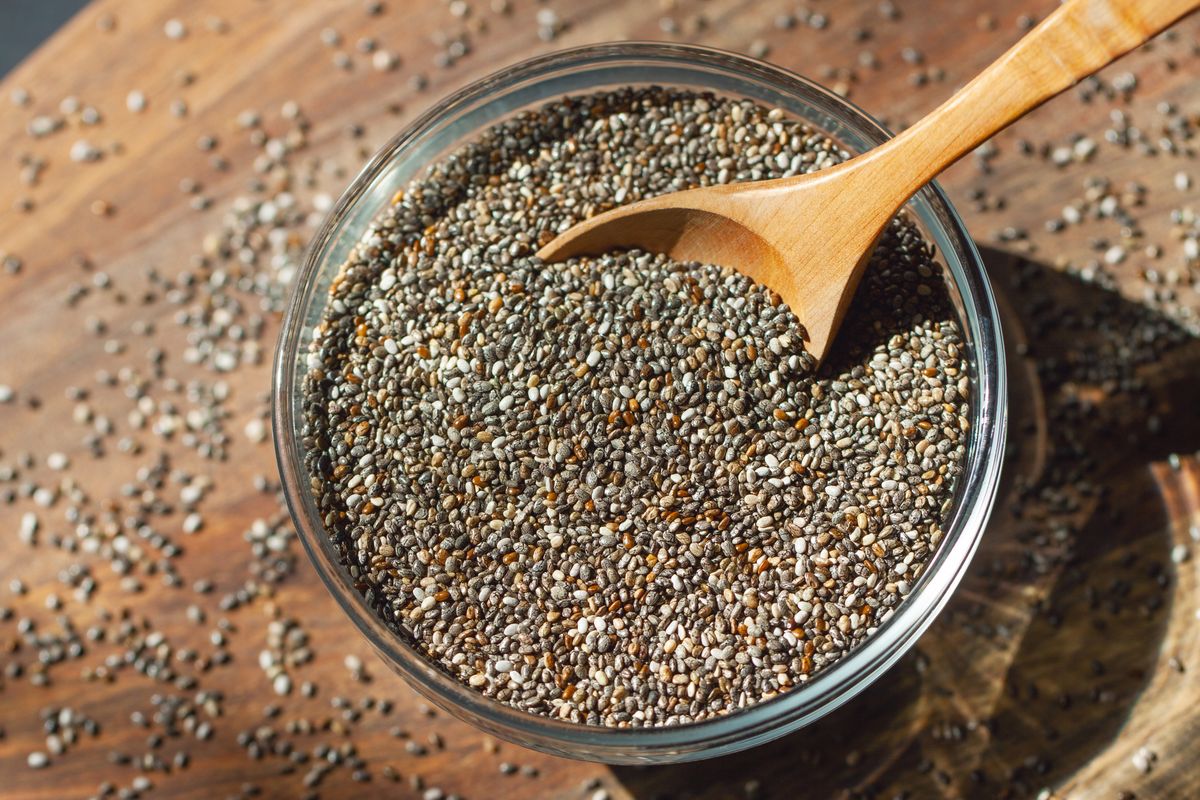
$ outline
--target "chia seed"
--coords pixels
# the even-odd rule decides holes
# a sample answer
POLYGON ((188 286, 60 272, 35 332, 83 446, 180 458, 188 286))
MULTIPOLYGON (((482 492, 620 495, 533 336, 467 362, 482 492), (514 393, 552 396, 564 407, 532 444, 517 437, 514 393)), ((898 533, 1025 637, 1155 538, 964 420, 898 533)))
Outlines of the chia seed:
POLYGON ((748 706, 800 685, 872 635, 910 591, 938 543, 965 452, 970 374, 958 326, 931 248, 908 221, 897 219, 882 238, 832 357, 819 371, 804 349, 797 320, 776 295, 729 270, 634 251, 547 265, 533 252, 580 219, 616 205, 691 186, 773 178, 821 169, 848 157, 835 143, 778 112, 740 101, 665 89, 632 89, 556 102, 490 129, 398 194, 340 268, 308 356, 304 442, 314 496, 347 570, 383 619, 430 659, 475 690, 520 709, 575 722, 625 727, 687 723, 748 706))

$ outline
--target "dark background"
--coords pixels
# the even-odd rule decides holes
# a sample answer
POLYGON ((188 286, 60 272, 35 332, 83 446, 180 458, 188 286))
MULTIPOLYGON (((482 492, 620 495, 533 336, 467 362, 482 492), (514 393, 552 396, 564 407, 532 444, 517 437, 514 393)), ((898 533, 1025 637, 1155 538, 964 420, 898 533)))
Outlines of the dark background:
POLYGON ((0 76, 5 75, 78 10, 85 5, 86 0, 0 0, 0 76))

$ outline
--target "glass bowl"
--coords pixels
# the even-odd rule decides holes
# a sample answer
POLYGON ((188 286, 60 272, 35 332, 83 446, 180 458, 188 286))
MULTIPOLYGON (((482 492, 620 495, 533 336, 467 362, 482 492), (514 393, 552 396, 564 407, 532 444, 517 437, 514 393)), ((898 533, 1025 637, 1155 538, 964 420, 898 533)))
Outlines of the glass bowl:
POLYGON ((340 199, 311 244, 286 314, 273 370, 274 443, 287 501, 302 542, 326 587, 384 660, 436 705, 494 735, 528 747, 563 756, 612 763, 669 763, 710 757, 758 745, 806 725, 838 708, 878 678, 917 641, 949 599, 976 549, 993 504, 1002 462, 1006 415, 1004 354, 995 302, 978 253, 960 218, 936 184, 923 188, 907 206, 908 213, 938 251, 974 366, 968 452, 943 539, 910 595, 870 639, 802 685, 759 704, 707 721, 662 728, 618 729, 564 722, 521 711, 479 694, 434 665, 382 622, 354 587, 318 514, 304 465, 300 431, 307 346, 324 309, 330 282, 354 245, 391 196, 433 162, 502 119, 565 95, 633 85, 655 85, 707 90, 781 108, 831 137, 853 154, 885 142, 890 133, 861 110, 817 84, 774 66, 723 51, 675 44, 623 43, 582 47, 532 59, 489 76, 438 103, 378 152, 340 199))

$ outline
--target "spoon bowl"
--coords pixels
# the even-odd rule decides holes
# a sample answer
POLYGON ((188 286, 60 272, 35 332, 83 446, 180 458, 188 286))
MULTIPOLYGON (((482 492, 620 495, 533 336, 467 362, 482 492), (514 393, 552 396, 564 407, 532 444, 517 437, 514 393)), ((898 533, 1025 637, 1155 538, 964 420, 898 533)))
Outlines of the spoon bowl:
POLYGON ((816 173, 771 181, 709 187, 652 198, 615 209, 582 222, 541 249, 537 255, 547 261, 598 254, 617 246, 662 253, 677 261, 707 263, 734 269, 776 292, 799 319, 807 351, 819 360, 824 356, 852 298, 854 286, 891 214, 878 214, 869 204, 836 212, 839 225, 831 230, 821 230, 821 222, 838 200, 829 193, 845 192, 844 168, 836 167, 816 173), (847 276, 845 281, 828 280, 828 275, 847 276), (825 246, 817 246, 813 237, 824 237, 825 246))

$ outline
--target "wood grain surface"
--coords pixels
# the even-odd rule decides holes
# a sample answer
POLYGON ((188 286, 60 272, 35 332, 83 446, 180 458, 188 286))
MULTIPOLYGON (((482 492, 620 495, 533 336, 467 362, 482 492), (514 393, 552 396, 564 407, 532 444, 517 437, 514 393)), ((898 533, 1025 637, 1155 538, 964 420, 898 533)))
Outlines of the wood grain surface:
POLYGON ((1184 798, 1200 795, 1196 673, 1200 668, 1198 560, 1184 560, 1200 521, 1200 419, 1196 415, 1200 345, 1189 333, 1198 304, 1183 244, 1191 217, 1172 212, 1196 203, 1193 129, 1200 121, 1200 25, 1194 18, 1102 73, 1100 82, 1058 97, 950 171, 941 180, 980 244, 1004 309, 1012 386, 1005 486, 982 547, 952 603, 914 651, 859 699, 814 726, 749 752, 687 766, 615 769, 547 757, 486 738, 443 714, 427 715, 419 698, 371 654, 292 542, 293 575, 272 584, 245 537, 256 520, 275 520, 279 503, 254 477, 274 475, 273 454, 254 426, 264 419, 277 312, 263 311, 262 359, 221 376, 184 358, 192 329, 172 297, 147 271, 171 281, 192 270, 238 198, 252 192, 261 148, 237 117, 251 108, 272 136, 294 129, 289 100, 312 122, 292 165, 313 177, 293 187, 306 209, 320 192, 337 196, 368 154, 444 93, 518 59, 570 45, 617 39, 668 38, 750 51, 837 88, 896 130, 932 108, 1021 36, 1022 17, 1048 14, 1054 0, 807 3, 827 24, 776 24, 796 3, 770 0, 513 1, 508 15, 479 0, 463 19, 443 0, 386 0, 379 15, 358 0, 294 3, 286 0, 97 0, 2 82, 0 126, 0 300, 0 383, 15 394, 0 410, 0 484, 0 578, 0 668, 0 797, 83 798, 148 777, 147 797, 305 796, 304 776, 325 750, 352 744, 371 780, 356 783, 349 768, 332 769, 317 789, 322 797, 421 797, 413 781, 471 798, 678 798, 977 797, 1184 798), (188 382, 226 381, 224 460, 201 458, 187 440, 133 427, 126 389, 140 376, 190 410, 188 382), (112 570, 106 554, 68 551, 83 507, 86 523, 143 512, 184 551, 172 560, 181 586, 165 586, 160 568, 139 569, 140 592, 112 570), (258 663, 272 620, 296 620, 310 639, 314 660, 289 670, 297 686, 279 698, 258 663), (97 721, 99 735, 83 734, 45 770, 28 767, 28 754, 46 749, 43 710, 66 707, 97 721), (177 473, 210 478, 200 531, 184 535, 177 473), (63 130, 35 139, 28 126, 70 97, 101 112, 98 124, 84 125, 73 112, 63 130), (1131 217, 1091 215, 1057 233, 1045 229, 1069 205, 1098 204, 1107 191, 1131 217), (170 696, 197 707, 213 734, 161 724, 153 714, 170 696), (111 418, 115 431, 99 459, 80 442, 94 424, 74 415, 80 402, 111 418), (60 614, 75 622, 84 650, 39 666, 46 642, 63 637, 60 614), (138 470, 166 453, 170 464, 158 507, 144 491, 138 470), (471 51, 446 68, 435 63, 450 37, 469 31, 471 51), (365 36, 400 59, 397 70, 379 70, 358 45, 365 36), (86 600, 75 597, 69 567, 87 565, 98 587, 86 600), (539 39, 537 15, 553 8, 562 30, 554 41, 539 39), (25 494, 52 485, 63 497, 47 509, 25 494), (33 546, 18 536, 28 511, 41 521, 33 546), (96 161, 74 161, 81 138, 104 153, 96 161), (345 656, 363 659, 369 683, 352 678, 345 656), (238 608, 221 609, 221 597, 252 587, 238 608), (308 763, 290 766, 283 743, 310 754, 308 763), (116 388, 97 383, 97 370, 122 370, 116 388), (149 98, 141 114, 125 108, 132 89, 149 98), (143 667, 170 648, 169 673, 143 667), (266 752, 253 759, 242 744, 258 734, 266 752), (70 457, 64 472, 46 466, 53 451, 70 457), (171 18, 185 23, 185 37, 163 35, 171 18), (86 639, 93 622, 111 632, 105 642, 86 639), (502 761, 537 771, 502 775, 502 761), (340 46, 322 43, 325 28, 340 32, 340 46), (44 159, 36 186, 21 178, 44 159), (303 680, 320 687, 314 698, 299 695, 303 680), (214 582, 212 594, 192 591, 200 578, 214 582), (17 89, 29 92, 27 106, 8 102, 17 89), (187 767, 170 766, 179 750, 190 754, 187 767), (400 732, 428 751, 412 754, 400 732), (116 446, 127 435, 140 453, 116 446))

